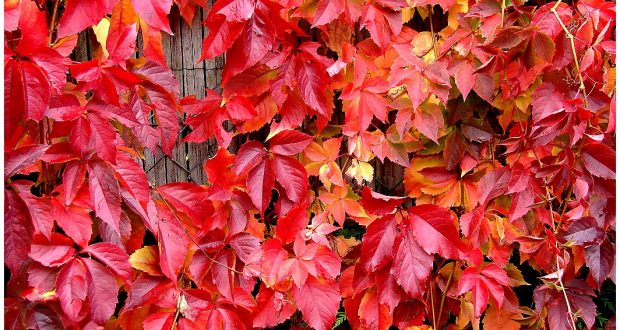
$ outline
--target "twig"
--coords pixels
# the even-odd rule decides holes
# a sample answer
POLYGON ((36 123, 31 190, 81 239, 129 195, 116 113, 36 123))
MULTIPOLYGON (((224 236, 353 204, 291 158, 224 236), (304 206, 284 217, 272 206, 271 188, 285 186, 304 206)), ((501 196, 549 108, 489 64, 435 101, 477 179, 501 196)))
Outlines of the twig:
POLYGON ((506 4, 506 0, 502 0, 501 7, 501 18, 500 27, 503 28, 504 24, 505 14, 506 4))
MULTIPOLYGON (((562 278, 562 274, 560 272, 559 255, 556 255, 556 266, 558 274, 558 283, 564 297, 571 323, 571 329, 576 330, 575 321, 571 306, 566 291, 562 278)), ((554 218, 553 207, 551 203, 552 197, 549 188, 548 182, 546 177, 542 177, 545 185, 546 196, 547 202, 549 206, 550 215, 552 224, 554 224, 554 218)), ((537 160, 540 167, 542 168, 543 164, 539 157, 537 155, 534 149, 531 150, 537 160)), ((555 243, 557 249, 559 250, 558 242, 555 243)))
POLYGON ((161 193, 158 187, 156 185, 154 188, 161 197, 163 201, 168 208, 173 214, 175 218, 179 225, 186 235, 201 252, 212 262, 209 266, 205 272, 208 272, 212 264, 215 263, 221 266, 226 268, 231 271, 242 275, 242 272, 236 270, 214 259, 210 256, 207 253, 190 234, 185 227, 179 218, 175 211, 161 193))
POLYGON ((51 20, 49 27, 49 31, 48 40, 49 45, 51 45, 53 44, 52 39, 52 37, 56 22, 56 18, 58 10, 59 4, 60 4, 60 0, 55 0, 51 20))
POLYGON ((180 314, 181 300, 182 294, 180 294, 177 300, 176 310, 175 313, 174 317, 170 330, 174 330, 177 325, 180 314))
POLYGON ((587 97, 588 95, 586 92, 582 74, 581 75, 580 66, 575 45, 575 36, 570 32, 562 21, 558 14, 556 9, 560 5, 561 1, 557 1, 556 4, 549 10, 553 13, 570 42, 572 52, 574 61, 575 69, 576 70, 580 85, 579 87, 584 97, 584 104, 586 109, 590 109, 589 108, 587 97))
POLYGON ((451 281, 455 272, 456 266, 456 261, 455 261, 450 274, 446 283, 446 286, 442 295, 439 308, 439 317, 441 321, 441 317, 443 310, 444 303, 447 293, 447 292, 451 283, 451 281))
POLYGON ((436 42, 433 20, 433 8, 431 5, 427 5, 427 7, 429 11, 429 22, 432 38, 432 44, 434 55, 434 60, 437 60, 438 56, 438 52, 436 42))
POLYGON ((437 324, 436 320, 434 304, 433 291, 434 290, 433 287, 431 287, 429 292, 431 303, 431 308, 433 325, 433 329, 437 329, 437 324))

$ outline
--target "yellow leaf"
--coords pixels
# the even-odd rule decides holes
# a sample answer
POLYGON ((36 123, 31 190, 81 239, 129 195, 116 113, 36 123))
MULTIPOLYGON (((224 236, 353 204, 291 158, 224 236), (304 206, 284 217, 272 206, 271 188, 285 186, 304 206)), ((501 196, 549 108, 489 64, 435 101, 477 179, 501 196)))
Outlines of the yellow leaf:
POLYGON ((415 9, 413 8, 404 8, 401 10, 402 18, 402 22, 405 23, 409 22, 413 17, 415 13, 415 9))
POLYGON ((364 181, 371 182, 373 178, 374 171, 373 167, 369 164, 365 162, 356 160, 358 159, 353 159, 351 164, 349 168, 348 168, 346 172, 347 176, 354 178, 361 185, 364 181))
POLYGON ((505 268, 507 274, 509 279, 509 285, 512 287, 520 286, 525 285, 530 285, 524 279, 524 278, 521 272, 514 264, 510 263, 508 263, 505 268))
POLYGON ((467 13, 469 9, 468 7, 469 1, 467 0, 457 0, 455 4, 448 10, 448 27, 449 27, 453 30, 455 30, 459 28, 460 24, 458 21, 458 14, 463 13, 467 13))
POLYGON ((319 177, 321 181, 327 189, 330 189, 332 183, 343 188, 345 185, 340 168, 335 161, 330 161, 322 166, 319 170, 319 177))
POLYGON ((92 27, 95 34, 97 40, 101 46, 104 56, 106 59, 109 55, 106 45, 106 43, 110 28, 110 21, 106 16, 97 24, 92 27))
POLYGON ((132 267, 139 270, 152 275, 161 275, 161 271, 159 267, 159 262, 158 251, 156 246, 152 245, 153 246, 146 246, 142 248, 137 250, 130 256, 129 260, 132 267))
POLYGON ((615 90, 616 82, 616 68, 614 67, 610 67, 604 75, 605 79, 604 85, 602 90, 607 94, 608 94, 615 90))
POLYGON ((361 241, 359 241, 355 238, 353 237, 347 238, 340 236, 335 236, 335 241, 336 251, 341 258, 345 256, 352 248, 361 243, 361 241))
POLYGON ((433 45, 433 35, 428 31, 418 33, 413 39, 412 42, 412 53, 418 57, 422 57, 428 53, 432 49, 433 45))
POLYGON ((51 291, 46 292, 41 295, 42 298, 46 298, 51 297, 55 295, 56 295, 56 291, 55 290, 51 290, 51 291))

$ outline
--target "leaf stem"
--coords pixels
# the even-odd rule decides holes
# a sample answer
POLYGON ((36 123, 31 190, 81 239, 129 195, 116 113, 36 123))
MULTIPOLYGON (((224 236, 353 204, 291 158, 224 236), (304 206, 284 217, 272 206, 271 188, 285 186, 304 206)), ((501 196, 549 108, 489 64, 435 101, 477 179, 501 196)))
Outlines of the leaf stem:
POLYGON ((52 40, 53 32, 55 27, 58 9, 59 8, 60 0, 55 0, 51 20, 49 27, 48 43, 51 45, 53 44, 52 40))
POLYGON ((451 272, 446 283, 446 285, 441 298, 439 309, 439 315, 440 321, 442 315, 444 303, 448 290, 455 272, 456 266, 456 261, 455 261, 452 268, 451 272))
MULTIPOLYGON (((173 214, 175 218, 179 225, 186 235, 193 243, 211 262, 219 265, 226 268, 232 272, 237 272, 235 273, 243 274, 242 273, 210 257, 198 243, 189 233, 185 227, 182 223, 175 211, 168 202, 163 196, 157 186, 153 187, 161 197, 164 203, 173 214)), ((211 264, 208 269, 205 272, 209 271, 211 264)))
POLYGON ((575 36, 570 32, 566 26, 562 21, 556 9, 560 5, 561 1, 557 1, 556 4, 549 10, 553 13, 561 27, 565 33, 567 38, 568 38, 570 43, 573 56, 574 64, 577 75, 579 79, 580 86, 579 87, 583 95, 584 99, 584 104, 586 109, 590 109, 589 108, 587 97, 588 95, 585 88, 583 77, 581 73, 580 66, 577 54, 574 40, 575 36))
POLYGON ((429 11, 429 22, 432 38, 432 44, 434 55, 434 60, 436 61, 438 57, 438 53, 437 48, 433 21, 433 8, 431 5, 427 5, 427 7, 429 11))
POLYGON ((433 325, 433 329, 437 329, 437 325, 435 313, 434 302, 433 293, 434 289, 435 288, 431 287, 429 292, 431 303, 431 310, 433 325))
MULTIPOLYGON (((568 298, 564 284, 563 285, 562 275, 560 272, 559 254, 556 254, 556 258, 555 258, 558 275, 558 284, 563 294, 567 308, 571 323, 571 329, 576 330, 575 321, 569 299, 568 298)), ((546 176, 542 178, 545 185, 546 197, 550 212, 551 222, 555 227, 555 222, 554 218, 553 207, 551 203, 552 197, 547 180, 546 176)), ((540 167, 542 168, 543 164, 539 157, 537 155, 534 149, 531 150, 537 160, 540 167)), ((559 246, 557 240, 555 246, 559 251, 559 246)))
POLYGON ((503 28, 504 24, 505 14, 506 4, 506 0, 502 0, 501 7, 501 18, 500 27, 503 28))

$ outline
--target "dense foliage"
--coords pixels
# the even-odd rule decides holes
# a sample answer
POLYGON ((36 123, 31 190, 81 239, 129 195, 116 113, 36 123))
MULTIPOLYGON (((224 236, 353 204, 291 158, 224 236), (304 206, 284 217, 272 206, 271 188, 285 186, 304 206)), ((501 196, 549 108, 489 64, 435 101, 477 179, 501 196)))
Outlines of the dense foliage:
POLYGON ((616 307, 598 292, 614 292, 615 220, 615 3, 598 0, 576 0, 568 3, 512 0, 218 0, 208 8, 204 0, 5 0, 5 223, 5 327, 12 328, 235 329, 284 325, 325 329, 346 323, 355 328, 376 329, 420 327, 507 329, 531 328, 570 329, 616 324, 601 315, 616 307), (208 12, 201 61, 226 54, 220 92, 209 90, 204 98, 180 97, 177 79, 168 68, 162 48, 162 33, 171 33, 167 15, 174 5, 188 22, 201 6, 208 12), (217 153, 205 162, 206 184, 182 182, 160 185, 148 181, 140 161, 147 152, 171 154, 179 136, 189 143, 217 142, 217 153), (372 185, 376 162, 389 163, 403 172, 403 188, 372 185), (92 61, 78 62, 72 55, 80 32, 89 29, 98 42, 92 61), (242 144, 236 154, 226 150, 234 138, 242 144), (179 129, 182 124, 190 126, 191 134, 179 129))

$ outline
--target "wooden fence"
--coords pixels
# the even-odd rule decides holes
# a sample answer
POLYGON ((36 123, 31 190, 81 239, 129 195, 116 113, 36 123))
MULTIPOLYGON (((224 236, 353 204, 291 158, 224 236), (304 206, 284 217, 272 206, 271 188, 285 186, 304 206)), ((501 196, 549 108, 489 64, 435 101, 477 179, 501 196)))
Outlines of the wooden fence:
MULTIPOLYGON (((169 16, 172 33, 172 37, 163 32, 162 42, 168 64, 179 81, 181 96, 194 95, 198 98, 205 97, 205 88, 213 89, 219 91, 222 69, 224 65, 224 58, 220 57, 210 60, 197 63, 202 47, 202 42, 208 31, 202 24, 213 0, 209 0, 208 9, 197 9, 191 27, 180 17, 178 8, 174 5, 169 16)), ((151 182, 159 185, 172 182, 185 181, 204 183, 206 179, 203 169, 204 161, 214 155, 216 150, 215 142, 211 143, 180 143, 181 138, 189 132, 187 126, 182 132, 171 158, 164 155, 160 152, 154 154, 147 152, 143 165, 151 182)), ((384 164, 375 158, 372 163, 374 170, 374 179, 370 186, 376 191, 398 195, 404 195, 403 178, 403 167, 393 163, 386 159, 384 164)), ((78 44, 74 54, 77 61, 85 61, 91 58, 92 46, 95 42, 94 35, 88 31, 80 34, 78 44)), ((234 138, 229 149, 235 154, 239 146, 234 138)), ((337 112, 336 116, 344 118, 344 114, 337 112)))

